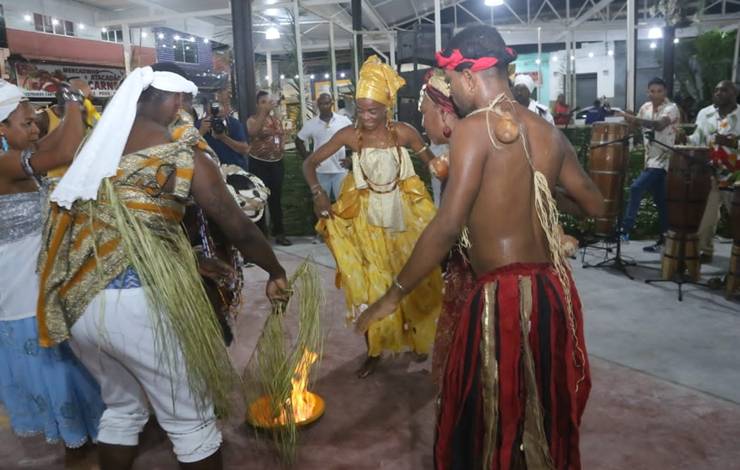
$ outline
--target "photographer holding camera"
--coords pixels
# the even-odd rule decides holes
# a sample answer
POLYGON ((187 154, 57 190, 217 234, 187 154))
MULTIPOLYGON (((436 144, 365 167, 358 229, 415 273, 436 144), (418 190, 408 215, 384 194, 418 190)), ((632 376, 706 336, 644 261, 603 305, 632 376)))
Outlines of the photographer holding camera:
MULTIPOLYGON (((284 141, 284 131, 281 123, 274 115, 279 102, 266 91, 258 91, 257 96, 257 113, 247 119, 247 129, 253 144, 249 154, 249 164, 250 172, 262 180, 271 192, 268 201, 269 213, 272 226, 272 233, 277 244, 287 247, 293 243, 285 237, 281 201, 282 190, 285 170, 283 161, 284 141)), ((267 233, 267 228, 262 220, 261 228, 267 233)))
POLYGON ((216 95, 217 101, 211 103, 208 109, 208 114, 195 124, 201 134, 219 158, 221 164, 231 164, 238 165, 246 171, 248 170, 247 158, 250 148, 247 139, 245 129, 241 122, 231 115, 231 92, 227 89, 222 89, 216 95))

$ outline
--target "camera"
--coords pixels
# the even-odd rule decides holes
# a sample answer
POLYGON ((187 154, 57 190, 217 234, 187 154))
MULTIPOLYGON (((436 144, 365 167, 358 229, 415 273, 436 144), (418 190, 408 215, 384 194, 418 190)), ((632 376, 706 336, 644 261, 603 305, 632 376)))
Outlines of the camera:
POLYGON ((222 134, 227 133, 228 129, 227 122, 225 118, 219 117, 220 111, 220 104, 217 102, 213 102, 210 107, 211 121, 211 126, 213 133, 218 134, 222 134))

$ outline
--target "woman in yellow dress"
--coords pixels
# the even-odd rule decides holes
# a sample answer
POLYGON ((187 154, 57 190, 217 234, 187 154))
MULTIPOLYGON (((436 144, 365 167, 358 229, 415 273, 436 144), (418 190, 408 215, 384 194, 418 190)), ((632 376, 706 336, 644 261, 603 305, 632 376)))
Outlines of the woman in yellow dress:
MULTIPOLYGON (((305 160, 302 170, 314 197, 314 209, 319 220, 317 231, 322 234, 337 263, 337 285, 345 291, 349 321, 353 320, 365 307, 381 297, 395 281, 395 277, 409 256, 420 234, 435 214, 435 207, 421 179, 415 174, 407 147, 428 165, 434 157, 417 131, 410 125, 391 121, 390 116, 397 92, 406 82, 391 68, 372 55, 361 68, 356 94, 357 114, 356 126, 343 129, 305 160), (317 181, 316 167, 345 145, 353 149, 353 170, 344 180, 340 196, 333 206, 317 181)), ((373 373, 383 351, 400 352, 408 349, 423 357, 428 354, 434 341, 436 322, 441 308, 442 284, 440 271, 436 270, 407 297, 394 314, 372 325, 366 336, 368 356, 357 374, 361 379, 373 373)))

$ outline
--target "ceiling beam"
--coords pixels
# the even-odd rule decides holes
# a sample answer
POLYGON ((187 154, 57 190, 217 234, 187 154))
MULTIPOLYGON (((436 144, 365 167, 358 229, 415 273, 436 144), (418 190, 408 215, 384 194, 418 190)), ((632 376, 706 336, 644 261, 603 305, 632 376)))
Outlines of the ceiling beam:
POLYGON ((601 0, 596 4, 583 14, 572 21, 567 25, 568 30, 564 31, 559 35, 557 36, 556 40, 564 39, 566 35, 569 34, 569 30, 579 27, 579 26, 592 18, 602 10, 612 3, 615 0, 601 0))
POLYGON ((232 14, 230 8, 217 9, 202 10, 178 13, 174 12, 136 17, 127 17, 123 16, 119 18, 113 18, 96 22, 96 26, 100 27, 115 26, 125 24, 132 25, 147 24, 169 20, 190 18, 201 19, 206 17, 228 15, 232 14))

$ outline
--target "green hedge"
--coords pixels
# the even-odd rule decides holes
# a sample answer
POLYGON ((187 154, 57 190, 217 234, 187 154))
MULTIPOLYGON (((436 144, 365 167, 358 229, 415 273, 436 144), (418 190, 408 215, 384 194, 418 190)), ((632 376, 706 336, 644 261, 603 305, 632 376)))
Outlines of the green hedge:
MULTIPOLYGON (((284 183, 283 197, 284 221, 287 234, 293 236, 305 236, 313 234, 316 220, 314 216, 311 196, 302 174, 301 167, 302 162, 294 151, 287 151, 285 158, 286 173, 284 183)), ((633 239, 656 238, 659 232, 657 211, 651 197, 647 194, 641 203, 632 236, 633 239)), ((577 151, 579 159, 584 167, 588 156, 588 146, 590 139, 590 128, 572 128, 563 130, 577 151)), ((643 149, 638 147, 630 153, 630 163, 624 189, 624 201, 628 200, 629 184, 641 173, 643 166, 643 149)), ((566 232, 576 236, 589 232, 592 226, 592 222, 579 220, 564 214, 561 219, 566 232)), ((412 158, 417 172, 425 182, 431 195, 430 174, 417 158, 412 158)), ((723 214, 718 231, 722 236, 729 237, 730 231, 727 214, 723 214)))

